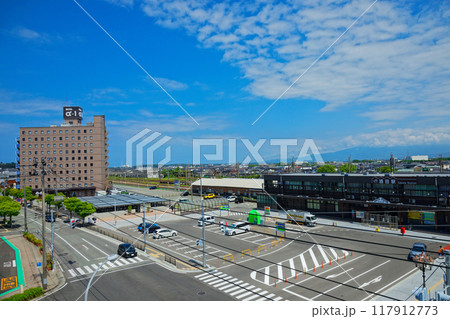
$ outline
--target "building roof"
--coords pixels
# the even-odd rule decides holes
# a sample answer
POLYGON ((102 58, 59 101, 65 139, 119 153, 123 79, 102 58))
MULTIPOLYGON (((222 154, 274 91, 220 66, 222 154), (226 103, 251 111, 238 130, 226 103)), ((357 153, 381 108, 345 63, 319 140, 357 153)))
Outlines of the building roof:
MULTIPOLYGON (((238 178, 226 178, 220 179, 202 178, 202 187, 222 187, 239 188, 254 189, 263 190, 264 179, 238 178)), ((193 183, 193 186, 200 186, 200 179, 193 183)))
POLYGON ((157 197, 153 197, 141 195, 133 195, 119 194, 117 195, 94 196, 82 197, 78 198, 82 201, 85 201, 93 204, 95 208, 101 208, 119 206, 125 206, 146 203, 166 202, 167 200, 157 197))

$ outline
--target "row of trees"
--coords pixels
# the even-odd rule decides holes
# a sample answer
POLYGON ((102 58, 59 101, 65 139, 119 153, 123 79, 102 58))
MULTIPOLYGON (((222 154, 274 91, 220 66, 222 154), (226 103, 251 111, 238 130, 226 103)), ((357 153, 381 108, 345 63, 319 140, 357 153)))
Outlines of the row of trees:
MULTIPOLYGON (((333 165, 329 164, 325 164, 325 165, 319 167, 317 170, 318 173, 334 173, 336 172, 349 173, 349 168, 347 164, 342 165, 338 168, 337 168, 333 165)), ((392 172, 390 166, 382 166, 378 168, 377 167, 377 172, 382 173, 388 173, 392 172)), ((355 172, 357 171, 357 167, 356 166, 352 164, 351 167, 351 172, 355 172)))
MULTIPOLYGON (((83 223, 84 225, 85 218, 92 214, 96 211, 94 206, 90 203, 82 201, 76 197, 66 198, 63 193, 58 193, 57 195, 53 194, 47 194, 45 197, 45 201, 49 208, 52 206, 59 209, 63 206, 70 212, 70 217, 71 219, 74 212, 83 219, 83 223), (64 199, 60 201, 55 201, 55 196, 61 197, 64 199)), ((12 228, 12 217, 20 215, 21 204, 16 200, 24 198, 24 194, 23 190, 11 188, 5 188, 3 191, 4 196, 0 196, 0 216, 3 217, 3 221, 5 224, 8 216, 10 220, 9 223, 12 228)), ((31 187, 25 187, 25 194, 27 201, 30 202, 39 198, 37 196, 33 195, 31 187)))

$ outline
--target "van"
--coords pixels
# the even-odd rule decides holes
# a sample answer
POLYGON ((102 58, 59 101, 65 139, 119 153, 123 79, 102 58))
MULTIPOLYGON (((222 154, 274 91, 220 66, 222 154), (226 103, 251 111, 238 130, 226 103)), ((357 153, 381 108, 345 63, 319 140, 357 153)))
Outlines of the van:
POLYGON ((203 221, 205 221, 205 227, 208 224, 212 224, 216 221, 215 220, 214 216, 208 216, 204 215, 206 216, 200 218, 198 221, 198 226, 203 226, 203 221))

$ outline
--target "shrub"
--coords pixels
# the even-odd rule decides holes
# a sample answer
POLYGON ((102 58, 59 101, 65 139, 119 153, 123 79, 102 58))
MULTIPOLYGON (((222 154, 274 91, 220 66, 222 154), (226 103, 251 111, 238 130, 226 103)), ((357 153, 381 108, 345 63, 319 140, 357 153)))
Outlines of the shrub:
POLYGON ((26 290, 22 293, 13 295, 13 296, 3 299, 1 300, 4 301, 26 301, 31 300, 40 296, 43 295, 44 291, 43 291, 42 287, 34 287, 36 288, 31 288, 26 290))

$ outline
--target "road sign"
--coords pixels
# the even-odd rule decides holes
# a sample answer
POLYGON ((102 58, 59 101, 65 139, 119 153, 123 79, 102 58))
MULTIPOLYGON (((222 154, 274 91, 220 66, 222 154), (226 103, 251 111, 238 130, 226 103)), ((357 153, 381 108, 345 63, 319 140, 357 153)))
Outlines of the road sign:
POLYGON ((196 242, 196 246, 202 247, 203 244, 201 239, 197 239, 196 242))
POLYGON ((285 232, 285 223, 277 222, 276 223, 276 230, 278 231, 285 232))
POLYGON ((54 202, 63 201, 64 199, 64 197, 62 196, 55 196, 54 198, 54 202))
POLYGON ((265 206, 265 214, 270 215, 270 206, 265 206))
POLYGON ((37 265, 37 267, 40 267, 42 265, 41 262, 38 262, 37 265))

